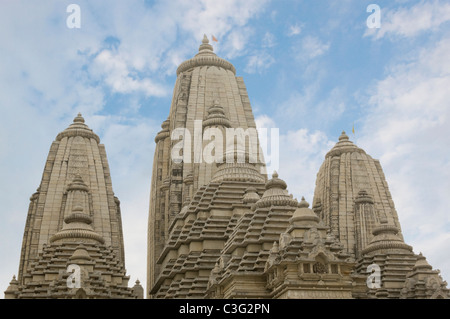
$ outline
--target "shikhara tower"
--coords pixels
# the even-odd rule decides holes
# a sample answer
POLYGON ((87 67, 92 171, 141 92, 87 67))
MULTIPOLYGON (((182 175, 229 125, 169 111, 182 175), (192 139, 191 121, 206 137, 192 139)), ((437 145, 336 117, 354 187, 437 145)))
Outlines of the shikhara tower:
POLYGON ((250 141, 244 148, 237 146, 223 155, 236 159, 243 154, 245 161, 206 163, 195 155, 208 141, 207 128, 212 127, 222 130, 255 128, 255 122, 243 79, 236 76, 236 70, 232 64, 216 55, 205 35, 197 55, 179 66, 169 115, 155 139, 156 145, 152 172, 148 233, 148 267, 147 296, 154 298, 449 298, 447 285, 421 254, 416 255, 410 246, 404 242, 397 213, 386 182, 380 163, 351 142, 344 131, 337 143, 328 153, 318 174, 312 208, 303 198, 299 201, 288 192, 286 183, 275 173, 268 179, 264 173, 264 160, 249 162, 251 144, 259 144, 258 140, 250 141), (179 151, 180 130, 190 132, 182 136, 183 152, 191 152, 190 156, 174 159, 179 151), (203 137, 202 143, 194 143, 196 135, 203 137), (196 125, 199 120, 202 124, 199 131, 196 125))
MULTIPOLYGON (((161 266, 157 261, 169 237, 170 231, 170 226, 186 202, 190 201, 200 187, 209 183, 218 169, 215 163, 207 163, 202 153, 205 147, 202 136, 205 129, 212 127, 222 131, 225 139, 225 129, 232 127, 245 129, 257 129, 244 82, 241 77, 236 77, 236 70, 232 64, 216 55, 208 40, 205 36, 195 57, 182 63, 178 68, 172 103, 169 114, 168 119, 162 123, 162 129, 155 138, 156 146, 154 158, 151 186, 148 243, 148 287, 152 287, 161 270, 161 266), (179 141, 171 138, 180 129, 185 129, 192 139, 181 139, 185 145, 182 152, 190 152, 190 161, 177 162, 172 160, 172 150, 179 141), (200 138, 196 137, 197 131, 201 134, 200 138)), ((259 170, 261 165, 248 165, 246 169, 252 175, 254 167, 259 170)), ((259 178, 264 182, 265 178, 260 174, 259 178)))
POLYGON ((142 287, 138 284, 133 288, 128 288, 129 278, 126 274, 120 203, 113 191, 105 148, 96 134, 86 125, 83 117, 79 113, 68 128, 58 134, 51 146, 40 185, 31 198, 24 232, 18 277, 13 279, 5 294, 5 298, 135 298, 142 296, 142 287), (79 269, 78 285, 68 283, 74 274, 71 269, 79 269))

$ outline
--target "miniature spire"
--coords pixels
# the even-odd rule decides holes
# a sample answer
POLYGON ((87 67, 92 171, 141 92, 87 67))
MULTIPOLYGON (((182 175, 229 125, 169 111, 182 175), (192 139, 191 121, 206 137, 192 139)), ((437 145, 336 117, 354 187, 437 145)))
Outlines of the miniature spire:
POLYGON ((315 214, 313 210, 309 208, 309 203, 304 199, 306 198, 302 197, 301 201, 298 205, 292 216, 291 221, 290 219, 291 224, 317 224, 319 221, 319 217, 315 214))
POLYGON ((231 123, 227 117, 226 116, 223 108, 220 104, 220 101, 216 98, 213 103, 214 104, 210 106, 208 110, 208 115, 205 121, 203 121, 203 128, 208 127, 206 126, 220 125, 227 128, 231 127, 231 123))
POLYGON ((245 192, 243 199, 243 202, 246 203, 256 203, 260 198, 260 197, 256 191, 257 191, 255 187, 248 187, 245 192))
POLYGON ((142 286, 140 285, 140 281, 137 279, 134 286, 132 288, 132 294, 135 298, 139 299, 143 299, 144 295, 144 290, 142 286))
POLYGON ((7 289, 4 293, 5 293, 5 299, 16 299, 19 288, 19 284, 17 280, 16 281, 16 276, 14 275, 7 289))
MULTIPOLYGON (((73 238, 82 239, 87 241, 91 241, 93 240, 102 244, 106 241, 104 239, 99 233, 95 232, 92 226, 93 219, 89 215, 84 212, 84 208, 78 205, 73 207, 72 211, 64 220, 64 224, 61 230, 56 233, 49 239, 51 243, 56 241, 65 240, 72 240, 73 238)), ((76 176, 74 182, 77 178, 76 176)), ((73 185, 74 183, 69 184, 73 185)))
POLYGON ((309 203, 307 202, 303 196, 302 195, 301 201, 298 206, 300 208, 307 208, 309 207, 309 203))
POLYGON ((260 208, 274 206, 285 206, 298 207, 298 202, 294 198, 288 194, 286 182, 278 177, 278 173, 276 171, 272 174, 272 178, 265 184, 265 191, 260 200, 254 204, 256 208, 260 208))
POLYGON ((266 185, 266 189, 275 188, 279 188, 283 190, 287 189, 287 185, 284 180, 283 180, 277 177, 279 176, 278 174, 275 170, 274 173, 272 175, 272 179, 267 182, 266 185))

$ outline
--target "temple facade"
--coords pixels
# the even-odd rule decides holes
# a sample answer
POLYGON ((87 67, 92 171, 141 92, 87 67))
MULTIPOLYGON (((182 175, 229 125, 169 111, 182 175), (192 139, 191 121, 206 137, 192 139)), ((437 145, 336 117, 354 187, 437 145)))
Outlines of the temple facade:
POLYGON ((351 141, 344 131, 335 146, 328 152, 318 173, 311 207, 304 197, 299 201, 289 193, 287 185, 276 172, 268 176, 265 171, 264 159, 260 156, 258 138, 252 138, 250 130, 256 126, 243 79, 236 76, 236 70, 229 62, 217 56, 205 35, 197 55, 179 65, 170 113, 155 139, 156 145, 151 185, 148 236, 148 298, 450 298, 447 284, 421 254, 417 255, 404 241, 397 212, 379 161, 374 159, 351 141), (217 137, 229 136, 241 129, 244 133, 244 142, 236 138, 221 140, 217 137), (215 143, 211 146, 211 126, 215 129, 215 143), (208 156, 211 149, 215 151, 213 162, 208 156))

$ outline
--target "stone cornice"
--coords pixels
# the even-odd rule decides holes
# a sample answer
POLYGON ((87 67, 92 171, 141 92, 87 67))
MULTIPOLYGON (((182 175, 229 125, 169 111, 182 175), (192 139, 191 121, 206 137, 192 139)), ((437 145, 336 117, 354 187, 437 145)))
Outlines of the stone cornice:
POLYGON ((233 74, 237 74, 236 73, 235 67, 229 62, 215 55, 211 54, 212 55, 197 56, 184 62, 180 64, 177 70, 177 77, 181 73, 188 70, 196 67, 205 66, 216 66, 233 72, 233 74))

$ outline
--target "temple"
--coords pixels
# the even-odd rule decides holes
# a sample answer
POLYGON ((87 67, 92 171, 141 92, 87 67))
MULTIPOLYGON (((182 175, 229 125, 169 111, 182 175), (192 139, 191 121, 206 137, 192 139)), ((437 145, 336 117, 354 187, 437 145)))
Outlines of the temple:
POLYGON ((363 150, 350 141, 344 131, 335 146, 328 152, 318 173, 312 206, 303 198, 299 201, 289 193, 287 185, 276 172, 267 177, 263 157, 253 155, 259 152, 259 140, 246 133, 244 143, 237 138, 222 140, 218 139, 240 129, 247 133, 256 125, 243 79, 236 76, 236 71, 232 64, 217 56, 205 35, 197 55, 179 66, 169 115, 155 139, 156 145, 151 184, 148 237, 148 298, 417 298, 450 298, 449 291, 438 270, 433 270, 422 254, 417 255, 403 239, 399 219, 379 161, 372 158, 363 150), (211 127, 215 128, 214 161, 198 155, 199 149, 209 152, 211 144, 211 127))
POLYGON ((147 288, 145 292, 139 281, 132 287, 128 287, 129 277, 126 273, 120 202, 114 194, 104 145, 79 113, 68 128, 58 134, 51 146, 39 187, 31 197, 24 232, 18 275, 14 276, 5 292, 5 299, 37 298, 163 298, 250 298, 283 299, 341 298, 350 299, 406 298, 411 299, 450 298, 447 284, 421 253, 417 254, 404 240, 398 215, 380 163, 352 142, 344 131, 335 145, 326 155, 317 175, 312 206, 304 197, 299 200, 289 193, 288 186, 277 172, 268 173, 245 84, 231 63, 217 56, 205 35, 197 55, 179 65, 169 114, 155 140, 148 221, 147 263, 147 288))

